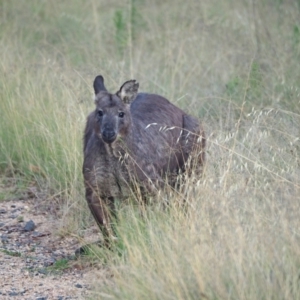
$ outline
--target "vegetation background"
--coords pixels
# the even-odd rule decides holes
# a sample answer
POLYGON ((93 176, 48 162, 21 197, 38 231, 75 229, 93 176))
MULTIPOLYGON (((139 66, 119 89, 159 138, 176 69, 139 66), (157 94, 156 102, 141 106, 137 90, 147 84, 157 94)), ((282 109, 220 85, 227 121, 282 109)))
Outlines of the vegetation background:
POLYGON ((207 134, 207 162, 203 178, 195 183, 194 178, 179 192, 167 190, 159 194, 157 204, 147 208, 143 219, 133 205, 120 206, 118 228, 121 243, 112 251, 97 248, 96 255, 100 265, 111 270, 113 277, 108 283, 99 280, 95 295, 102 299, 300 299, 300 29, 300 0, 248 0, 202 0, 171 1, 141 0, 116 1, 92 0, 55 1, 51 0, 10 1, 2 0, 0 4, 0 166, 2 177, 13 176, 24 185, 34 182, 49 194, 49 201, 59 201, 61 208, 60 234, 79 234, 94 222, 85 203, 81 171, 82 161, 82 134, 87 114, 94 109, 92 83, 95 76, 102 73, 109 91, 116 91, 124 81, 134 78, 140 81, 140 90, 161 94, 203 121, 207 134), (171 204, 167 210, 162 210, 159 204, 167 198, 171 204))

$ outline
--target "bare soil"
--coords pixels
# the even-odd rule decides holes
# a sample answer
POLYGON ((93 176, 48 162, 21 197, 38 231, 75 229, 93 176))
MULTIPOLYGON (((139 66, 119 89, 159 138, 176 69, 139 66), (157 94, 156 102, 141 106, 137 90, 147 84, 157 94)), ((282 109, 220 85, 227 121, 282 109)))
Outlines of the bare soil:
MULTIPOLYGON (((62 299, 85 299, 91 296, 91 284, 94 280, 97 271, 99 277, 99 271, 98 267, 81 258, 75 258, 75 251, 80 245, 78 238, 67 236, 58 236, 59 219, 55 214, 56 207, 39 193, 34 186, 21 190, 15 186, 15 181, 6 179, 1 181, 0 189, 0 299, 62 299), (26 228, 26 224, 32 227, 26 228)), ((86 235, 90 237, 97 236, 97 227, 88 230, 86 235)))

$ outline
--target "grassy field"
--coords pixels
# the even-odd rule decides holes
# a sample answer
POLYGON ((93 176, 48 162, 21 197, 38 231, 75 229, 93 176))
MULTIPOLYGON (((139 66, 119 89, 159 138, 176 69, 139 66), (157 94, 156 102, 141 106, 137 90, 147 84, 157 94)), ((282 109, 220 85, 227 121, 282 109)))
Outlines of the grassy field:
POLYGON ((97 255, 100 264, 111 270, 114 279, 99 280, 94 298, 105 299, 300 299, 300 28, 300 2, 275 0, 251 1, 226 0, 148 1, 143 0, 113 1, 96 0, 50 1, 41 0, 15 1, 2 0, 0 4, 0 176, 18 177, 25 185, 34 182, 49 194, 49 201, 61 200, 61 233, 76 234, 93 223, 85 202, 81 172, 82 160, 82 134, 87 114, 94 108, 92 83, 95 75, 102 74, 110 91, 116 91, 124 81, 134 78, 140 82, 140 90, 161 94, 203 121, 207 135, 207 162, 203 178, 195 184, 188 182, 183 191, 175 192, 167 189, 158 195, 158 203, 167 197, 171 204, 167 210, 162 210, 159 204, 148 207, 144 219, 131 204, 120 208, 118 228, 121 241, 113 252, 98 248, 97 255), (183 200, 187 206, 182 209, 183 200))

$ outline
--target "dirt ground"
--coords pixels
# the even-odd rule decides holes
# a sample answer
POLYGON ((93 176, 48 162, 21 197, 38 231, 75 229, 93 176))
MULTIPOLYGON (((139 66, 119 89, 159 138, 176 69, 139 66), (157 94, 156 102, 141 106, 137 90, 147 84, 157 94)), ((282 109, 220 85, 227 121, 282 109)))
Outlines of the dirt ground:
MULTIPOLYGON (((99 267, 88 263, 80 258, 76 258, 74 254, 76 249, 81 245, 76 237, 60 237, 56 230, 59 223, 51 211, 55 208, 47 206, 46 198, 40 197, 35 187, 27 188, 21 192, 14 186, 14 179, 8 184, 7 178, 5 184, 1 179, 0 189, 0 299, 48 299, 64 300, 69 299, 86 299, 92 295, 91 286, 96 277, 99 278, 99 267)), ((88 235, 97 237, 97 227, 89 229, 88 235)))

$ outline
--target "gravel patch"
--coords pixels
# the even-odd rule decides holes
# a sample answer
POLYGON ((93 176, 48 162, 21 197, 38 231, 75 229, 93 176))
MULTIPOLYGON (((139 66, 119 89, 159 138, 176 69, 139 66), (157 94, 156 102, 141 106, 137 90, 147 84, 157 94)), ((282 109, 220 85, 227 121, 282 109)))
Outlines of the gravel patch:
POLYGON ((37 209, 37 201, 42 201, 33 195, 20 198, 15 199, 1 200, 0 203, 0 299, 20 299, 49 300, 86 299, 90 293, 90 282, 94 279, 95 268, 90 268, 75 257, 75 251, 80 245, 77 238, 67 237, 62 238, 54 234, 58 221, 44 211, 37 209))

